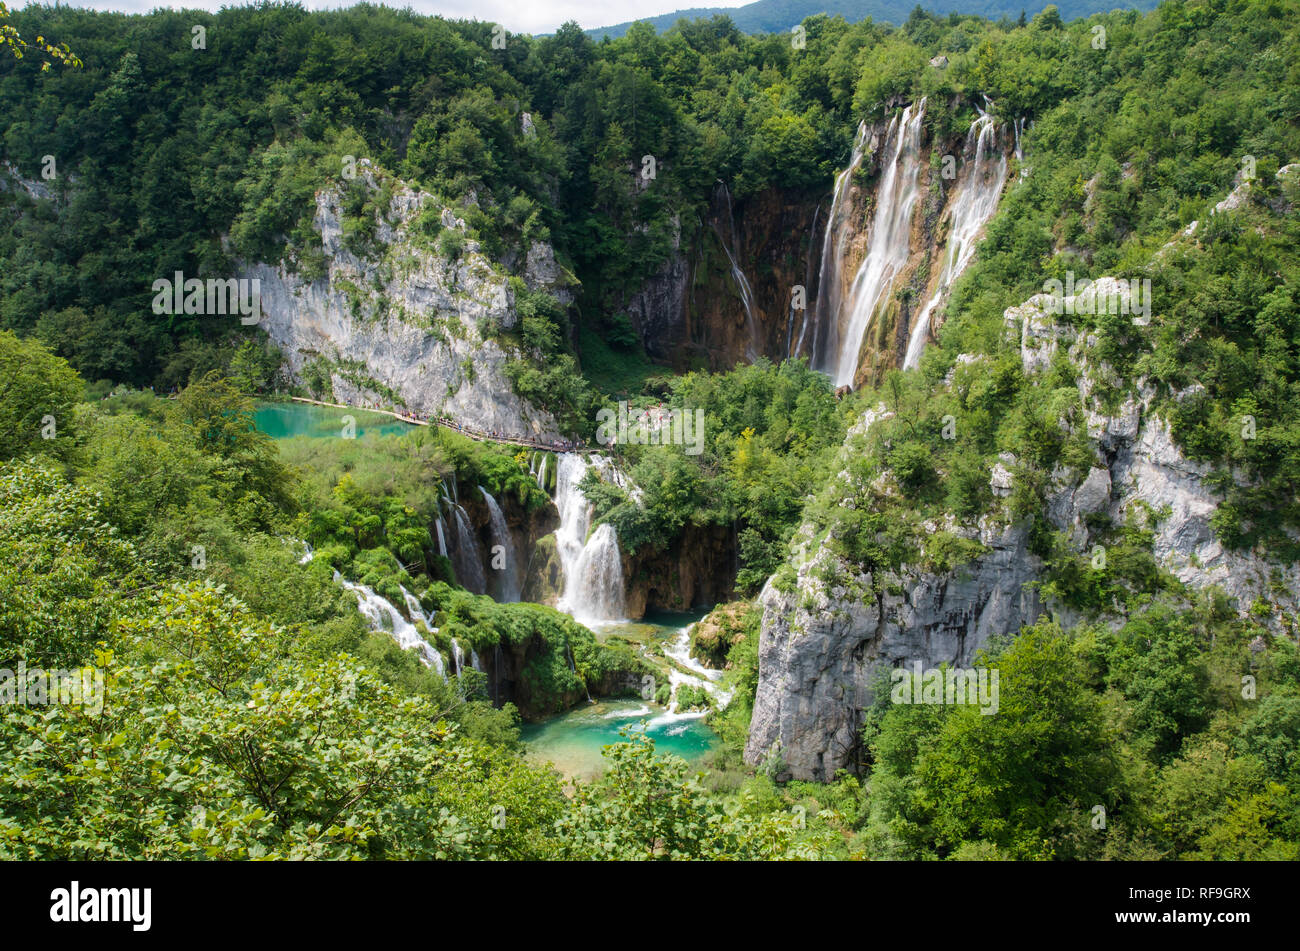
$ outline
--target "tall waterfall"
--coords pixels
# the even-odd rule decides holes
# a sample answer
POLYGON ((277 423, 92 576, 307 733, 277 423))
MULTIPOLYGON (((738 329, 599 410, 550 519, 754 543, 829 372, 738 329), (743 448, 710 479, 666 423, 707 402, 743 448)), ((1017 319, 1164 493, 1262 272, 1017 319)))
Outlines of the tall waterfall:
MULTIPOLYGON (((385 632, 391 635, 403 649, 417 649, 422 661, 433 668, 445 679, 445 666, 440 653, 421 636, 413 624, 407 620, 395 606, 368 586, 348 581, 336 570, 333 575, 334 581, 345 589, 357 594, 359 611, 367 620, 372 630, 385 632)), ((403 589, 408 606, 414 616, 424 618, 424 614, 417 601, 403 589)))
MULTIPOLYGON (((809 308, 805 305, 799 320, 800 326, 797 348, 793 332, 796 316, 795 301, 792 293, 789 315, 787 322, 787 335, 785 355, 787 359, 798 356, 806 335, 809 317, 809 308)), ((812 287, 812 272, 814 257, 813 252, 821 206, 819 202, 815 207, 808 237, 806 269, 803 287, 807 290, 812 287)))
POLYGON ((736 240, 731 198, 728 188, 724 183, 719 183, 719 189, 725 198, 728 217, 729 236, 725 235, 715 226, 715 231, 730 265, 731 274, 740 294, 745 313, 749 340, 746 346, 746 358, 752 362, 758 359, 758 331, 754 314, 752 289, 733 251, 736 240))
POLYGON ((497 585, 496 600, 506 602, 519 602, 521 593, 520 565, 512 537, 502 511, 496 500, 483 486, 479 488, 489 512, 493 546, 492 561, 496 559, 496 547, 501 546, 504 556, 504 567, 500 570, 493 568, 493 578, 499 582, 497 585))
POLYGON ((592 506, 577 487, 590 467, 579 453, 565 453, 558 456, 556 503, 560 516, 560 526, 555 533, 558 553, 564 577, 564 590, 558 604, 559 609, 585 624, 621 619, 626 614, 621 559, 616 533, 611 525, 601 525, 588 537, 592 506))
POLYGON ((486 594, 486 582, 478 544, 473 528, 463 507, 457 503, 453 505, 454 521, 456 529, 456 543, 453 555, 453 562, 458 582, 473 594, 486 594))
POLYGON ((920 196, 919 178, 921 169, 920 142, 926 100, 922 98, 914 107, 910 105, 891 122, 885 145, 885 162, 876 196, 876 209, 870 231, 868 248, 851 286, 847 306, 847 328, 838 346, 833 368, 834 383, 838 386, 853 383, 864 336, 881 309, 886 305, 896 277, 908 262, 912 214, 920 196))
POLYGON ((967 135, 965 155, 970 162, 966 176, 957 186, 957 194, 951 203, 951 216, 943 264, 933 295, 918 314, 913 324, 903 365, 904 369, 916 368, 927 341, 933 312, 973 257, 979 232, 995 211, 1007 177, 1008 165, 1006 155, 998 146, 995 121, 990 115, 982 113, 972 125, 967 135))
MULTIPOLYGON (((840 241, 845 211, 845 197, 850 187, 852 175, 861 164, 867 140, 868 129, 864 120, 859 124, 848 165, 836 178, 831 206, 828 215, 824 234, 818 280, 818 290, 813 323, 813 337, 809 354, 811 366, 825 370, 832 367, 838 342, 838 321, 840 278, 844 250, 840 241)), ((806 322, 794 351, 795 356, 803 352, 807 326, 806 322)))

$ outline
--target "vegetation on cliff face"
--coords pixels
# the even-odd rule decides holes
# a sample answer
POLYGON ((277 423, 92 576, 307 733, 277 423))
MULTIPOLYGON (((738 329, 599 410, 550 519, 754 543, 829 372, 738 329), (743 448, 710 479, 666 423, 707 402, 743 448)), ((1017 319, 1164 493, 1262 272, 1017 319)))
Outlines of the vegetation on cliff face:
MULTIPOLYGON (((1292 640, 1216 592, 1191 592, 1154 563, 1147 521, 1092 525, 1110 556, 1101 568, 1071 550, 1042 517, 1052 473, 1097 459, 1069 359, 1027 375, 1002 313, 1066 275, 1150 278, 1152 322, 1095 314, 1061 322, 1088 339, 1097 400, 1109 407, 1142 378, 1182 447, 1226 494, 1213 526, 1224 545, 1287 563, 1300 522, 1300 305, 1296 183, 1277 169, 1300 156, 1300 22, 1294 1, 1204 0, 1065 23, 1052 7, 1023 25, 917 14, 899 29, 810 17, 803 51, 783 37, 745 37, 725 20, 685 24, 663 37, 644 27, 597 46, 574 28, 492 49, 490 28, 373 8, 314 14, 290 5, 131 17, 36 7, 11 17, 24 34, 66 39, 86 67, 42 73, 37 63, 0 60, 5 157, 34 181, 47 153, 58 160, 49 200, 5 188, 0 245, 0 666, 97 664, 111 678, 102 713, 67 704, 10 708, 0 720, 0 857, 589 858, 1300 858, 1300 660, 1292 640), (576 345, 599 337, 602 378, 641 387, 669 408, 705 412, 703 452, 632 444, 617 451, 641 498, 594 479, 584 486, 627 550, 668 546, 687 523, 736 525, 740 591, 788 583, 787 545, 802 519, 842 562, 883 575, 904 564, 957 572, 981 552, 959 529, 992 515, 1029 526, 1047 592, 1082 619, 1069 631, 1050 619, 986 646, 1002 677, 998 716, 965 706, 891 704, 884 689, 862 728, 862 775, 782 786, 779 749, 752 774, 738 764, 759 678, 759 612, 746 609, 700 641, 735 696, 713 721, 726 746, 703 782, 635 736, 611 749, 607 776, 566 796, 558 778, 520 757, 516 706, 494 709, 481 677, 448 683, 364 623, 333 567, 395 599, 406 586, 442 624, 432 642, 510 654, 529 715, 559 709, 592 682, 616 683, 643 670, 640 659, 540 605, 502 605, 461 591, 429 535, 441 479, 485 486, 526 513, 546 502, 517 456, 449 435, 280 450, 249 426, 247 392, 270 385, 278 356, 226 322, 150 315, 150 280, 177 271, 204 277, 232 273, 234 255, 290 259, 314 274, 311 196, 348 155, 363 156, 450 201, 482 248, 518 276, 534 243, 548 240, 580 282, 573 310, 516 286, 520 340, 547 360, 511 364, 516 390, 554 404, 582 432, 599 404, 576 345), (629 337, 623 303, 659 266, 722 178, 739 199, 771 187, 825 191, 859 120, 924 95, 932 135, 963 132, 969 102, 986 94, 1002 118, 1029 118, 1025 158, 922 366, 841 401, 800 362, 656 379, 629 337), (184 387, 174 404, 139 392, 102 400, 110 385, 82 379, 184 387), (888 414, 840 452, 849 425, 880 402, 888 414), (1241 175, 1252 179, 1235 208, 1209 214, 1241 175), (208 57, 185 42, 195 17, 210 28, 208 57), (1012 466, 1010 495, 994 496, 989 479, 1001 463, 1012 466), (656 158, 653 185, 638 179, 644 155, 656 158), (319 556, 304 565, 298 539, 312 540, 319 556)), ((365 195, 344 221, 349 246, 364 251, 371 239, 365 195)), ((438 252, 455 257, 459 240, 424 222, 438 252)))

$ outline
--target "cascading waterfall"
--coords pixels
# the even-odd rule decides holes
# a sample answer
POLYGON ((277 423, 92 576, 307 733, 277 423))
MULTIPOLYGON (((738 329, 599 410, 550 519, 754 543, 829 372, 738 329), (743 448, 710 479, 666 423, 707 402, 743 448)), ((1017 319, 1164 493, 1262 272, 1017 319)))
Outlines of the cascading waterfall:
POLYGON ((454 521, 456 528, 456 544, 453 556, 453 563, 459 583, 474 594, 485 595, 487 586, 477 540, 469 519, 463 507, 453 503, 454 521))
POLYGON ((480 486, 480 491, 489 510, 494 560, 496 546, 501 546, 504 553, 505 564, 502 570, 493 569, 494 579, 499 579, 498 589, 496 600, 504 602, 518 602, 521 596, 520 567, 513 540, 501 508, 495 499, 484 487, 480 486))
POLYGON ((736 242, 731 196, 725 183, 719 183, 719 188, 726 200, 730 238, 723 235, 720 229, 714 227, 725 254, 729 262, 732 276, 740 293, 746 317, 749 340, 746 346, 746 358, 752 362, 758 359, 758 336, 757 325, 754 314, 752 289, 732 249, 736 242))
POLYGON ((837 348, 832 376, 837 386, 852 384, 858 367, 859 352, 866 333, 889 297, 895 278, 908 262, 912 214, 920 196, 920 141, 926 100, 922 98, 914 107, 910 105, 891 122, 885 148, 886 159, 876 198, 876 209, 870 231, 868 249, 854 278, 847 303, 847 328, 837 348))
MULTIPOLYGON (((806 332, 809 316, 809 309, 805 303, 800 321, 799 342, 799 349, 793 346, 794 339, 793 332, 796 315, 793 294, 787 324, 786 358, 790 359, 798 355, 798 350, 802 347, 806 332)), ((812 287, 813 247, 815 243, 818 222, 820 215, 820 202, 815 207, 808 237, 808 249, 804 284, 805 292, 812 287)))
MULTIPOLYGON (((560 516, 560 526, 554 535, 564 578, 564 590, 557 607, 581 623, 590 624, 621 619, 626 614, 621 559, 616 533, 611 525, 601 525, 588 537, 592 506, 577 487, 589 468, 587 461, 578 453, 565 453, 558 456, 556 503, 560 516)), ((604 466, 605 460, 593 456, 593 465, 604 466)))
POLYGON ((446 544, 443 518, 440 514, 436 519, 435 524, 435 528, 439 554, 443 557, 447 557, 448 553, 446 544))
MULTIPOLYGON (((816 369, 827 370, 831 368, 838 345, 838 322, 840 275, 842 264, 843 249, 840 239, 843 228, 845 208, 845 197, 850 187, 852 175, 862 163, 869 129, 864 121, 859 124, 848 165, 836 178, 831 205, 826 222, 818 278, 818 292, 813 323, 813 338, 809 355, 811 364, 816 369)), ((794 351, 795 356, 803 353, 807 323, 805 323, 794 351)))
MULTIPOLYGON (((346 580, 338 571, 334 571, 333 576, 335 582, 345 589, 357 594, 359 611, 367 620, 372 630, 385 632, 391 635, 403 649, 417 649, 423 662, 434 669, 445 679, 445 666, 440 653, 421 636, 413 624, 405 618, 395 606, 368 586, 346 580)), ((423 612, 412 595, 402 589, 408 606, 414 616, 424 618, 423 612)))
POLYGON ((917 366, 928 337, 933 312, 973 258, 979 232, 995 211, 1007 176, 1008 166, 1006 155, 998 146, 996 123, 990 115, 982 113, 968 131, 965 152, 969 156, 973 150, 973 160, 963 181, 958 184, 956 197, 952 200, 950 224, 943 264, 933 295, 918 314, 912 327, 903 367, 908 370, 917 366))
POLYGON ((460 680, 464 665, 464 653, 456 638, 452 637, 450 640, 454 665, 455 675, 458 680, 460 680))
POLYGON ((562 604, 566 604, 576 620, 586 624, 621 619, 625 612, 621 557, 615 529, 605 522, 594 530, 583 549, 573 577, 566 577, 565 595, 562 604))
POLYGON ((544 492, 546 489, 546 478, 548 455, 542 453, 536 476, 538 485, 544 492))

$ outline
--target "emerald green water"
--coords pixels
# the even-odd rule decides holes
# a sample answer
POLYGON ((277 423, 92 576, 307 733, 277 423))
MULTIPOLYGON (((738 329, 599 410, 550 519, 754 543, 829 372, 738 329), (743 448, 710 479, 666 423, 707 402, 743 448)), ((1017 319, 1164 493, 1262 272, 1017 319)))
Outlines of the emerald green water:
POLYGON ((346 409, 291 402, 260 403, 254 408, 253 419, 255 427, 275 439, 284 439, 302 436, 316 438, 341 436, 344 425, 343 416, 352 416, 356 423, 356 437, 360 438, 369 433, 381 435, 402 435, 413 429, 412 425, 382 414, 351 408, 346 409))
POLYGON ((676 755, 690 762, 698 759, 713 748, 717 742, 717 736, 698 716, 670 714, 657 704, 636 700, 612 700, 586 704, 541 724, 525 724, 521 731, 529 759, 541 763, 550 762, 566 777, 589 780, 601 775, 605 765, 601 752, 604 746, 621 741, 620 729, 624 727, 645 732, 654 740, 657 753, 676 755))
MULTIPOLYGON (((542 723, 524 725, 520 732, 530 760, 540 763, 550 762, 566 777, 590 780, 600 775, 605 769, 602 747, 621 741, 620 728, 643 730, 655 741, 656 753, 675 755, 693 763, 716 746, 719 738, 697 713, 670 714, 664 706, 638 699, 618 699, 585 704, 542 723)), ((649 650, 648 659, 655 663, 655 654, 669 647, 681 637, 681 629, 705 616, 706 611, 651 614, 641 621, 604 625, 594 632, 599 640, 620 639, 649 650)))

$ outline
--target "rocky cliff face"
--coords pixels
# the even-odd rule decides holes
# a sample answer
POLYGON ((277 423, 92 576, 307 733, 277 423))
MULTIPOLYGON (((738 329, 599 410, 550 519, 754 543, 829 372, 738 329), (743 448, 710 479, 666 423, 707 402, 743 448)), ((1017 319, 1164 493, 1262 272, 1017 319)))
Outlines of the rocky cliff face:
POLYGON ((801 285, 811 301, 821 223, 825 215, 816 196, 770 189, 734 202, 724 186, 715 190, 705 219, 678 223, 676 249, 658 272, 623 305, 649 357, 680 370, 704 367, 718 371, 761 355, 778 361, 788 355, 793 324, 800 318, 791 308, 793 287, 801 285), (733 260, 748 287, 743 288, 732 266, 733 260))
POLYGON ((715 604, 734 597, 732 582, 736 569, 736 550, 731 528, 724 526, 687 526, 666 552, 643 551, 624 558, 624 576, 626 580, 626 608, 628 617, 641 618, 648 610, 685 611, 698 606, 715 604))
MULTIPOLYGON (((445 415, 474 429, 551 438, 558 436, 555 418, 515 396, 503 370, 511 355, 494 334, 514 327, 517 320, 507 274, 482 254, 474 241, 467 241, 459 257, 452 261, 413 235, 413 223, 436 198, 400 185, 378 217, 373 245, 358 256, 345 244, 340 189, 331 188, 318 192, 314 226, 322 241, 327 274, 310 281, 283 265, 251 264, 240 276, 261 280, 262 327, 285 354, 289 371, 297 378, 328 376, 335 401, 350 403, 396 403, 422 414, 445 415)), ((548 245, 533 244, 521 269, 529 287, 549 289, 567 301, 562 274, 548 245)), ((465 225, 444 208, 441 213, 442 228, 464 232, 465 225)), ((374 171, 363 164, 357 175, 372 191, 380 186, 374 171)))
MULTIPOLYGON (((719 371, 762 355, 774 360, 803 355, 819 366, 834 355, 816 352, 817 322, 829 322, 846 332, 848 307, 857 292, 858 273, 871 244, 881 181, 893 156, 888 119, 864 127, 838 203, 831 194, 771 189, 735 201, 720 184, 703 220, 679 223, 677 249, 656 275, 626 301, 625 308, 650 358, 682 370, 699 366, 719 371), (803 309, 796 304, 795 287, 803 287, 803 309), (736 267, 749 287, 742 288, 736 267)), ((916 179, 917 201, 899 230, 907 246, 878 310, 855 346, 860 354, 856 383, 876 379, 888 369, 903 365, 914 326, 923 314, 927 325, 918 336, 928 340, 942 322, 944 293, 968 261, 976 232, 996 205, 1015 143, 1011 125, 990 124, 984 139, 977 134, 940 141, 925 136, 917 149, 897 158, 916 179), (982 187, 990 197, 971 200, 982 187)), ((836 330, 824 327, 821 337, 830 338, 836 330)))
MULTIPOLYGON (((771 579, 761 595, 760 678, 746 752, 748 762, 760 763, 774 750, 785 762, 788 775, 798 779, 831 780, 838 769, 856 767, 862 717, 879 672, 918 661, 928 667, 947 662, 966 667, 989 636, 1017 631, 1050 610, 1068 624, 1078 619, 1058 605, 1042 603, 1033 582, 1043 580, 1043 564, 1029 550, 1027 529, 996 510, 965 526, 954 521, 932 526, 980 543, 983 553, 950 572, 929 572, 913 565, 872 577, 839 560, 824 545, 812 550, 812 526, 803 525, 793 546, 794 584, 771 579)), ((1208 468, 1186 458, 1173 442, 1167 423, 1154 413, 1155 393, 1139 379, 1109 412, 1097 396, 1099 379, 1117 384, 1108 368, 1088 357, 1096 341, 1064 325, 1048 311, 1049 299, 1042 295, 1005 312, 1007 336, 1019 341, 1023 367, 1027 375, 1042 373, 1062 347, 1076 371, 1084 423, 1096 449, 1096 462, 1086 472, 1060 468, 1053 473, 1044 514, 1054 527, 1067 532, 1076 551, 1086 552, 1095 540, 1090 516, 1105 515, 1116 526, 1137 518, 1153 530, 1152 552, 1159 564, 1193 590, 1215 585, 1232 597, 1243 615, 1260 599, 1274 606, 1267 623, 1286 630, 1300 605, 1300 565, 1280 565, 1260 552, 1228 550, 1215 536, 1209 520, 1221 498, 1207 483, 1208 468)), ((1010 494, 1015 460, 1006 454, 992 470, 991 487, 996 500, 1010 494)), ((867 413, 856 430, 863 433, 883 417, 883 409, 867 413)), ((1127 285, 1101 279, 1099 291, 1123 294, 1127 285)), ((853 494, 843 472, 840 477, 846 499, 853 494)), ((977 363, 982 357, 959 357, 959 363, 977 363)))
POLYGON ((1040 616, 1044 609, 1034 589, 1025 585, 1037 577, 1038 561, 1029 552, 1024 527, 998 528, 984 524, 976 530, 960 533, 985 545, 986 555, 947 574, 932 574, 916 569, 880 577, 852 572, 824 548, 800 566, 795 587, 780 591, 770 580, 759 598, 764 613, 760 637, 760 678, 746 751, 747 762, 758 763, 775 747, 794 779, 831 780, 839 768, 855 768, 864 709, 869 705, 875 672, 922 661, 929 667, 945 662, 966 666, 990 635, 1016 630, 1040 616))

